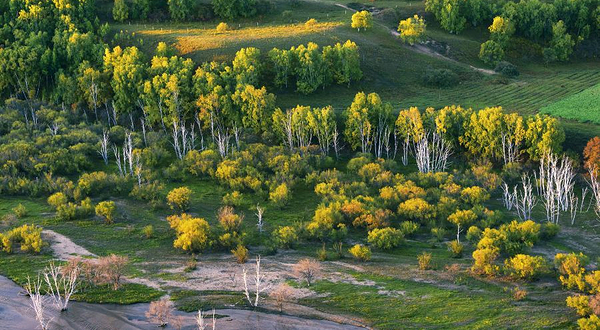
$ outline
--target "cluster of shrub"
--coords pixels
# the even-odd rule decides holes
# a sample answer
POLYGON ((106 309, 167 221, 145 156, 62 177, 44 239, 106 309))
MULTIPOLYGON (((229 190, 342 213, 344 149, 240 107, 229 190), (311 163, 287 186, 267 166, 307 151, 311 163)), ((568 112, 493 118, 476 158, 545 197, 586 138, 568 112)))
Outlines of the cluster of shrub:
POLYGON ((600 270, 587 271, 586 267, 589 263, 589 258, 581 253, 577 254, 573 253, 569 254, 564 254, 558 253, 554 259, 554 264, 559 274, 559 280, 566 289, 579 292, 567 298, 567 306, 575 309, 581 318, 577 322, 580 329, 585 330, 591 330, 600 328, 600 270))
POLYGON ((41 237, 42 228, 35 225, 28 225, 26 224, 19 227, 16 227, 4 233, 0 233, 0 250, 10 254, 14 251, 17 245, 19 245, 21 251, 25 252, 36 253, 40 252, 44 244, 41 237))

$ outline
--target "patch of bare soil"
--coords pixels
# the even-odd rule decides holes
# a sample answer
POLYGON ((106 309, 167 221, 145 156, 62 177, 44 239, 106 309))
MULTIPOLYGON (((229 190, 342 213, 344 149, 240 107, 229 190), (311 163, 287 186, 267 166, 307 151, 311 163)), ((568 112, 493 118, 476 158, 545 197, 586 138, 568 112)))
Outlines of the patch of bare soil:
MULTIPOLYGON (((172 262, 160 262, 144 264, 155 269, 154 274, 170 274, 174 276, 163 276, 163 278, 155 276, 131 278, 123 279, 128 282, 141 284, 158 289, 176 289, 201 291, 208 290, 236 291, 240 292, 244 290, 243 277, 243 269, 247 268, 249 285, 253 283, 255 271, 255 262, 252 260, 243 265, 236 264, 230 256, 212 257, 198 261, 196 269, 188 273, 184 272, 185 266, 172 262), (181 277, 181 280, 170 279, 177 276, 181 277)), ((264 296, 278 284, 292 277, 291 270, 300 257, 292 253, 283 253, 277 254, 277 259, 266 257, 261 258, 261 275, 265 289, 264 296)), ((285 304, 285 314, 306 318, 315 318, 355 327, 369 328, 362 321, 344 316, 326 313, 315 309, 290 302, 285 304)), ((93 253, 78 245, 65 236, 50 230, 44 230, 45 237, 49 242, 54 255, 61 260, 66 260, 75 256, 81 256, 96 257, 93 253)), ((357 282, 354 278, 335 271, 324 263, 323 275, 330 280, 357 282)), ((311 296, 315 296, 314 292, 305 288, 293 289, 293 300, 300 299, 311 296)), ((262 307, 275 311, 279 308, 267 299, 262 307)), ((362 268, 340 262, 335 264, 350 267, 356 270, 362 268)))
POLYGON ((91 257, 96 257, 96 255, 90 252, 86 249, 78 245, 71 240, 67 237, 63 235, 48 229, 44 229, 42 233, 44 240, 51 242, 50 247, 52 250, 55 257, 61 260, 68 260, 68 259, 76 256, 91 257))

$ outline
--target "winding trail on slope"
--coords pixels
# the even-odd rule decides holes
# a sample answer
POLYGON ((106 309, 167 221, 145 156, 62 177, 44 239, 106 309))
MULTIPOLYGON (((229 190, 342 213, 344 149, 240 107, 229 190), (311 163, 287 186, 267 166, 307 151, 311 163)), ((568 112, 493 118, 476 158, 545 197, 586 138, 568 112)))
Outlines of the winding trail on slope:
MULTIPOLYGON (((443 55, 423 45, 419 44, 412 45, 407 45, 401 42, 401 46, 406 49, 422 54, 437 58, 460 65, 466 66, 473 70, 489 75, 494 75, 497 73, 494 71, 489 69, 479 68, 456 60, 443 55)), ((400 33, 393 29, 388 28, 385 24, 378 22, 374 22, 384 28, 389 30, 390 34, 396 38, 400 37, 400 33)), ((334 5, 352 12, 356 12, 356 10, 343 4, 337 3, 334 5)))

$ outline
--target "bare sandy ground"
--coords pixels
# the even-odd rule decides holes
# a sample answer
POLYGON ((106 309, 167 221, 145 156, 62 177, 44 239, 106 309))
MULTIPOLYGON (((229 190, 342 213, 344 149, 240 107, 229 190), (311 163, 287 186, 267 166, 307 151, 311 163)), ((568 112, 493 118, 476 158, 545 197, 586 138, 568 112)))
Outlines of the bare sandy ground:
MULTIPOLYGON (((144 314, 148 309, 148 304, 137 304, 124 306, 107 304, 103 305, 72 302, 67 312, 60 312, 52 307, 47 308, 47 315, 51 320, 49 330, 145 330, 158 329, 156 324, 149 323, 144 314)), ((288 329, 307 330, 312 329, 335 330, 361 330, 366 328, 347 325, 325 320, 314 320, 286 315, 264 313, 247 310, 225 309, 214 311, 221 317, 216 320, 216 329, 223 330, 241 330, 245 329, 270 330, 288 329)), ((0 330, 32 330, 38 328, 32 311, 29 305, 29 298, 20 294, 22 289, 7 278, 0 276, 0 330)), ((182 329, 187 330, 197 329, 194 313, 176 312, 177 316, 181 317, 183 325, 182 329)), ((168 326, 164 329, 176 329, 172 326, 168 326)))
MULTIPOLYGON (((253 284, 256 264, 252 259, 242 266, 232 261, 231 256, 215 255, 200 260, 195 270, 186 273, 181 263, 167 261, 151 264, 153 269, 159 268, 153 273, 147 273, 145 277, 129 278, 123 279, 128 282, 141 284, 168 292, 175 289, 203 291, 210 290, 243 292, 244 288, 243 279, 243 269, 247 268, 249 284, 253 284), (173 276, 156 276, 159 274, 172 274, 173 276), (176 280, 168 279, 173 277, 181 279, 176 280)), ((285 304, 284 310, 292 316, 252 312, 245 310, 227 310, 232 316, 230 320, 225 320, 231 327, 225 329, 339 329, 335 326, 347 327, 347 329, 368 328, 362 321, 341 315, 330 314, 305 306, 290 302, 285 304), (325 322, 316 328, 314 322, 325 322), (280 323, 286 327, 273 326, 280 323), (293 318, 292 322, 287 318, 293 318), (244 320, 240 325, 240 320, 244 320)), ((261 273, 264 290, 263 297, 267 297, 269 292, 282 282, 292 277, 291 270, 300 257, 294 253, 281 252, 275 257, 262 257, 261 262, 261 273)), ((50 230, 44 230, 44 234, 56 259, 65 260, 76 256, 97 257, 65 236, 50 230)), ((128 319, 139 314, 144 321, 144 315, 147 305, 143 312, 135 310, 123 309, 123 306, 99 305, 75 303, 74 308, 84 310, 83 314, 111 314, 117 324, 126 330, 132 321, 128 319)), ((355 283, 354 278, 338 271, 333 267, 324 267, 323 276, 329 280, 355 283)), ((316 295, 313 291, 306 289, 293 289, 293 300, 316 295)), ((361 267, 341 262, 332 262, 331 266, 340 266, 362 272, 361 267)), ((278 307, 267 299, 263 299, 261 307, 278 312, 278 307)), ((134 324, 132 329, 146 329, 134 324)), ((96 327, 92 329, 113 329, 96 327)), ((15 310, 23 310, 22 305, 15 310)), ((82 320, 72 322, 84 322, 82 320)))

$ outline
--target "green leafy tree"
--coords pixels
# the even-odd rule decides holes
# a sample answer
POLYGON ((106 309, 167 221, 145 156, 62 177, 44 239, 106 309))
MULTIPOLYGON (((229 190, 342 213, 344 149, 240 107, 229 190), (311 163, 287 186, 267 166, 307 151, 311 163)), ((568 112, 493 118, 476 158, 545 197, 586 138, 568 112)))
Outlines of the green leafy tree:
POLYGON ((287 89, 289 81, 293 73, 293 66, 294 53, 289 50, 281 50, 277 48, 273 48, 268 54, 268 57, 271 68, 275 74, 274 81, 275 86, 281 88, 285 87, 287 89))
POLYGON ((360 80, 362 77, 362 72, 360 68, 360 56, 357 45, 348 39, 344 44, 338 43, 333 46, 327 46, 323 48, 323 60, 326 64, 327 68, 327 73, 326 77, 334 80, 338 84, 347 84, 349 88, 351 82, 360 80))
POLYGON ((438 18, 442 27, 448 32, 458 34, 465 28, 466 24, 466 19, 463 12, 464 10, 462 7, 465 1, 459 0, 444 0, 443 4, 440 11, 439 18, 438 18))
POLYGON ((261 76, 262 66, 261 60, 260 58, 261 54, 259 49, 254 47, 241 48, 236 54, 232 64, 233 72, 236 76, 236 80, 238 84, 245 84, 258 85, 261 76))
POLYGON ((188 20, 191 14, 191 10, 193 9, 193 1, 189 0, 168 0, 168 4, 169 12, 170 16, 173 21, 180 22, 188 20))
POLYGON ((462 145, 473 155, 477 155, 489 159, 500 159, 502 152, 502 140, 501 138, 503 133, 502 126, 504 115, 501 107, 494 107, 492 108, 486 108, 473 113, 465 124, 464 129, 464 134, 459 138, 462 145))
POLYGON ((544 115, 538 114, 527 119, 527 129, 525 135, 526 151, 532 160, 538 160, 546 154, 549 153, 556 153, 562 151, 562 144, 565 140, 565 135, 564 130, 560 125, 558 119, 544 115))
POLYGON ((546 62, 559 61, 567 61, 572 53, 575 42, 572 38, 570 34, 567 33, 567 29, 563 21, 561 20, 552 25, 552 39, 550 42, 550 49, 545 49, 544 52, 546 62))
MULTIPOLYGON (((141 97, 144 103, 144 110, 148 118, 149 124, 161 123, 163 127, 170 126, 181 119, 184 120, 193 120, 195 110, 193 106, 194 94, 192 80, 194 64, 191 59, 186 59, 182 57, 174 56, 169 57, 153 56, 151 67, 148 69, 149 77, 144 83, 141 97)), ((165 49, 163 52, 168 53, 165 49)))
POLYGON ((117 21, 122 22, 128 19, 129 17, 129 9, 127 4, 125 0, 115 0, 114 2, 113 11, 112 9, 113 18, 117 21))
POLYGON ((506 47, 509 40, 515 32, 514 25, 509 20, 499 16, 494 18, 493 23, 489 27, 490 35, 490 39, 496 42, 503 47, 506 47))
POLYGON ((417 107, 411 107, 411 108, 400 111, 395 123, 395 131, 397 135, 403 139, 409 139, 410 142, 417 142, 425 137, 425 130, 421 113, 417 107))
POLYGON ((98 119, 98 108, 107 102, 110 94, 108 77, 105 73, 90 66, 89 62, 85 61, 80 67, 79 77, 77 78, 79 91, 81 94, 89 109, 93 109, 97 121, 98 119))
POLYGON ((118 114, 131 114, 136 107, 136 103, 139 99, 140 91, 140 87, 144 78, 146 69, 146 63, 144 62, 142 53, 135 47, 128 47, 123 50, 120 46, 117 46, 111 51, 107 49, 104 56, 104 67, 106 74, 110 76, 110 82, 114 95, 114 103, 115 109, 118 114))
POLYGON ((344 113, 346 119, 345 132, 346 140, 354 151, 360 147, 361 152, 369 152, 373 146, 381 143, 379 138, 381 133, 387 130, 391 132, 393 120, 391 114, 392 106, 388 103, 384 104, 378 94, 374 93, 367 95, 363 92, 356 93, 356 95, 352 104, 344 113))
POLYGON ((226 19, 231 20, 240 17, 250 17, 255 15, 257 11, 256 5, 257 5, 256 0, 212 0, 212 4, 214 12, 220 17, 226 19))
POLYGON ((313 108, 308 117, 309 127, 316 137, 321 150, 324 154, 328 154, 331 146, 332 146, 337 133, 336 115, 334 109, 330 106, 320 108, 313 108))
POLYGON ((313 92, 321 86, 324 86, 326 74, 326 68, 322 54, 319 50, 319 46, 315 43, 309 42, 307 46, 301 45, 296 48, 292 48, 299 64, 295 67, 295 73, 297 76, 297 91, 304 94, 309 94, 313 92))
POLYGON ((151 6, 150 4, 150 0, 133 0, 133 6, 132 15, 134 19, 146 20, 150 11, 151 6))
POLYGON ((485 63, 491 66, 494 66, 504 58, 504 50, 501 44, 493 40, 489 40, 481 44, 479 58, 485 63))
POLYGON ((245 86, 240 86, 232 97, 235 104, 241 109, 242 115, 242 122, 245 127, 251 129, 253 133, 260 134, 264 132, 268 132, 271 128, 271 122, 272 114, 275 108, 275 95, 267 92, 265 87, 258 89, 251 85, 243 85, 245 86))

